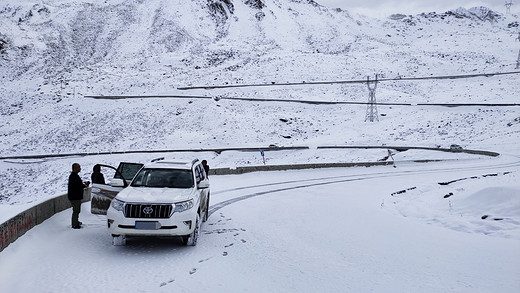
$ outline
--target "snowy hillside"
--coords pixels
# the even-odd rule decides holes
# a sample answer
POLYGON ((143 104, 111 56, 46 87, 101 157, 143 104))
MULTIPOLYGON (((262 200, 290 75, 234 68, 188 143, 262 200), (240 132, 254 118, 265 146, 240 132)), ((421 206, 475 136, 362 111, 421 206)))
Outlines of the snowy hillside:
MULTIPOLYGON (((513 71, 518 50, 518 17, 501 15, 485 8, 459 9, 444 13, 427 13, 414 16, 394 15, 389 19, 377 20, 322 6, 310 0, 85 1, 8 1, 0 3, 0 116, 0 153, 4 156, 57 153, 122 151, 160 149, 324 145, 393 145, 448 146, 454 142, 468 148, 514 152, 518 150, 519 114, 517 107, 461 107, 379 106, 380 121, 372 124, 364 121, 366 105, 314 105, 272 102, 249 102, 228 100, 155 98, 116 100, 100 100, 83 97, 87 95, 193 95, 213 97, 261 98, 324 101, 346 101, 367 102, 368 92, 364 84, 282 86, 180 91, 178 87, 193 85, 216 85, 258 83, 276 83, 364 79, 377 73, 386 78, 431 76, 513 71)), ((377 89, 377 101, 388 103, 517 103, 520 86, 517 75, 456 80, 399 81, 380 83, 377 89)), ((61 192, 69 166, 47 163, 38 165, 1 164, 3 200, 29 189, 24 183, 13 182, 14 178, 29 176, 51 177, 47 192, 61 192)), ((326 160, 357 161, 381 159, 385 153, 366 157, 318 155, 291 156, 283 163, 301 163, 326 160)), ((247 158, 230 158, 213 163, 228 166, 256 164, 247 158)))

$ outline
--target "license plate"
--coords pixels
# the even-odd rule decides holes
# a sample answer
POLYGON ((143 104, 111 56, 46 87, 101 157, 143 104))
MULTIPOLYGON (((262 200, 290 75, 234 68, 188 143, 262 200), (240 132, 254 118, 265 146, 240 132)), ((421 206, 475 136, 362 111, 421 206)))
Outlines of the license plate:
POLYGON ((159 222, 155 221, 136 221, 135 224, 135 229, 142 230, 157 230, 161 228, 161 224, 159 222))

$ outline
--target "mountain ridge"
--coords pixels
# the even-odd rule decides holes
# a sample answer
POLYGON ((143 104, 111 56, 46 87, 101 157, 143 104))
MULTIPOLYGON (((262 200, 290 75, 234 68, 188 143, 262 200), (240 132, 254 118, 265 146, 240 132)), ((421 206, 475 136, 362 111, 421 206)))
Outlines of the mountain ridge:
MULTIPOLYGON (((108 5, 101 1, 86 3, 53 1, 60 5, 39 4, 12 7, 6 4, 0 11, 0 55, 8 73, 4 78, 15 77, 32 68, 38 67, 51 76, 60 75, 60 71, 70 71, 78 67, 95 65, 105 62, 122 66, 130 60, 149 59, 155 56, 172 54, 188 56, 199 55, 213 46, 220 46, 220 42, 229 42, 236 48, 251 51, 260 46, 269 49, 284 49, 299 48, 304 51, 335 54, 344 53, 356 37, 363 34, 359 27, 366 26, 367 18, 355 19, 347 12, 326 8, 313 1, 248 0, 244 1, 221 0, 201 1, 123 1, 108 5), (10 62, 24 64, 15 69, 10 62)), ((409 24, 419 17, 427 19, 449 17, 476 19, 483 21, 500 19, 500 15, 484 7, 467 10, 462 8, 442 14, 430 13, 404 17, 409 24)), ((218 48, 213 50, 218 53, 218 48)))

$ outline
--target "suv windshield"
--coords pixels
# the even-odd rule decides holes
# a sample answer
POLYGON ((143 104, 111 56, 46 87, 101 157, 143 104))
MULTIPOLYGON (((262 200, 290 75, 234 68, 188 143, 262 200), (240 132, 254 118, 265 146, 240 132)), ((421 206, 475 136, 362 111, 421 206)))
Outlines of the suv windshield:
POLYGON ((119 171, 115 173, 114 178, 129 180, 132 180, 136 173, 142 168, 143 164, 139 163, 131 163, 121 162, 116 170, 119 171), (124 178, 121 177, 122 174, 124 178))
POLYGON ((191 170, 163 169, 142 169, 136 176, 132 182, 130 186, 137 187, 157 187, 180 188, 190 188, 194 186, 194 182, 191 170))

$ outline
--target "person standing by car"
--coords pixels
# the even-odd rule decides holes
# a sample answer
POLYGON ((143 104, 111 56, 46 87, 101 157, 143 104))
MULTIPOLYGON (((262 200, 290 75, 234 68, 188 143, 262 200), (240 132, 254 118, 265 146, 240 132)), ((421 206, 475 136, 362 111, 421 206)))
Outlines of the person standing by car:
POLYGON ((91 176, 91 182, 94 183, 101 184, 105 184, 105 182, 104 175, 100 172, 101 168, 101 166, 97 164, 93 167, 93 172, 91 176))
POLYGON ((206 178, 209 178, 209 169, 210 169, 209 165, 208 165, 206 160, 202 160, 201 163, 204 169, 206 174, 206 178))
POLYGON ((73 210, 72 217, 71 221, 73 229, 80 229, 82 224, 79 220, 79 214, 81 210, 81 203, 83 196, 83 192, 84 188, 89 186, 90 182, 83 182, 81 178, 80 178, 78 174, 81 170, 81 165, 75 162, 72 166, 72 171, 69 177, 68 186, 68 198, 71 204, 73 210))

